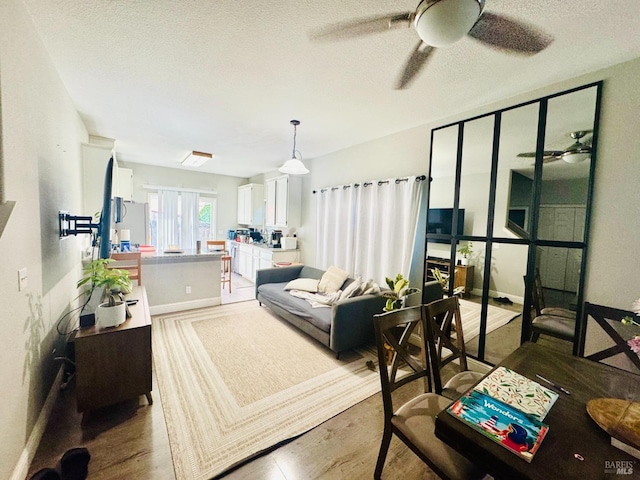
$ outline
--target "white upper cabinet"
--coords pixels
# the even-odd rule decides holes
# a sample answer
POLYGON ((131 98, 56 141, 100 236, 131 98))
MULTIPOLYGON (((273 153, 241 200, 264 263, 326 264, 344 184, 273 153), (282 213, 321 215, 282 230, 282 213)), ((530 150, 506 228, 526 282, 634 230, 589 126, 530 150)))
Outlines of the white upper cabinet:
POLYGON ((133 170, 125 168, 117 168, 117 186, 114 192, 114 196, 122 197, 126 201, 132 201, 133 197, 133 170))
POLYGON ((262 225, 264 214, 264 192, 263 185, 259 184, 249 184, 238 187, 238 217, 237 215, 238 224, 247 225, 262 225))
POLYGON ((285 175, 266 180, 266 227, 286 227, 293 228, 300 226, 301 196, 301 178, 294 176, 285 175))

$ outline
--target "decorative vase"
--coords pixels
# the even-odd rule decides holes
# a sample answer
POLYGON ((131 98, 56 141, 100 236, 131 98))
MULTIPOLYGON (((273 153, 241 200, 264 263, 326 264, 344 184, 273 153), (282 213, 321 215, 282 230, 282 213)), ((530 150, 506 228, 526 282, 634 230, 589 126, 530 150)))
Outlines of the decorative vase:
POLYGON ((123 323, 126 319, 126 306, 125 302, 121 301, 110 307, 108 302, 100 304, 95 310, 96 325, 100 328, 116 327, 123 323))

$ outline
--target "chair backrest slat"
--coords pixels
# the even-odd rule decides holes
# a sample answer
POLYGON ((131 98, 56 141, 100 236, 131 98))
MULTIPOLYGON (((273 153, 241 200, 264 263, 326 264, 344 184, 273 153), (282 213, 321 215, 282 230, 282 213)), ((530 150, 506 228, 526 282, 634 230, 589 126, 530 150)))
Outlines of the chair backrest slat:
POLYGON ((425 383, 423 388, 424 392, 430 390, 430 372, 423 333, 425 329, 425 318, 423 306, 417 306, 374 315, 374 322, 383 400, 385 411, 389 416, 393 413, 392 398, 391 393, 402 386, 422 378, 425 383), (387 354, 390 348, 393 352, 391 365, 387 364, 387 354))
POLYGON ((431 303, 425 306, 426 311, 427 339, 429 349, 434 388, 435 393, 442 394, 442 384, 440 370, 446 365, 457 359, 461 371, 468 370, 462 322, 457 296, 452 296, 431 303), (441 358, 445 349, 451 353, 445 358, 441 358), (452 330, 455 330, 455 342, 451 338, 452 330))

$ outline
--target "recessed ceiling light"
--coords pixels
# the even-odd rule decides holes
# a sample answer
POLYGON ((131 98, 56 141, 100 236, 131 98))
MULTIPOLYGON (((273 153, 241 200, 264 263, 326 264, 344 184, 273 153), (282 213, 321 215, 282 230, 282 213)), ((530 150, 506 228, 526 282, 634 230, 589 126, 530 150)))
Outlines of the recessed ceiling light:
POLYGON ((182 166, 189 167, 199 167, 205 163, 214 156, 209 153, 200 152, 196 151, 192 151, 181 163, 182 166))

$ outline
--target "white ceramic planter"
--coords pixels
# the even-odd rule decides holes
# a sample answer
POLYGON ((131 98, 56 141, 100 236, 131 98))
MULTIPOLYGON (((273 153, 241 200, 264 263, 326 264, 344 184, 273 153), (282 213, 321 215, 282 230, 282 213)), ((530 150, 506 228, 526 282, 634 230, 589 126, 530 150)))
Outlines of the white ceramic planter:
POLYGON ((114 327, 123 323, 126 319, 126 307, 125 302, 116 302, 116 306, 109 306, 108 302, 99 305, 96 309, 95 313, 96 321, 96 325, 100 328, 114 327))

